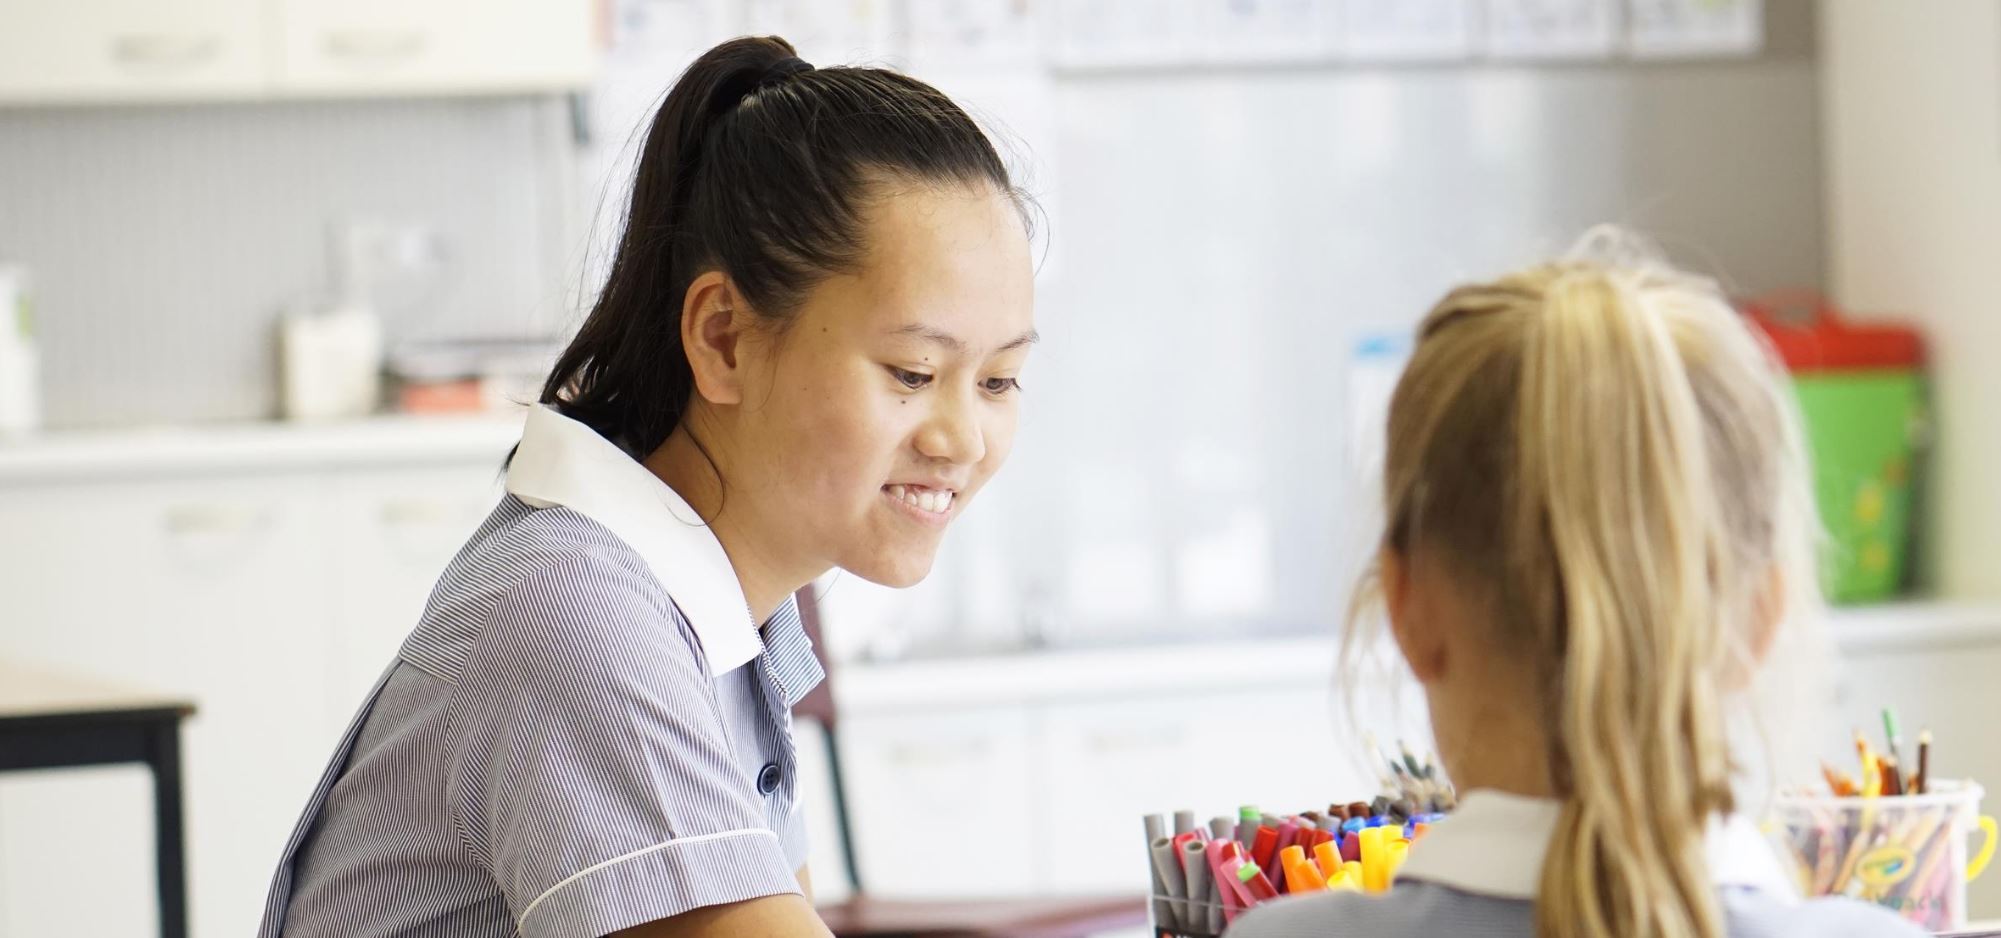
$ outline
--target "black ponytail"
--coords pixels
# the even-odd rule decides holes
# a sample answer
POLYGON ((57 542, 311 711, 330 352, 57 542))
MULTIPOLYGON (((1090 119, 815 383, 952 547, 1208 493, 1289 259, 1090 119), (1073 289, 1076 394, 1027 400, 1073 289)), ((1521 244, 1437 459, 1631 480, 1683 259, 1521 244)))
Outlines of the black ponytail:
POLYGON ((991 185, 1021 206, 1023 202, 993 146, 967 114, 937 89, 904 75, 873 68, 811 68, 783 38, 744 38, 727 41, 704 54, 677 80, 652 123, 638 161, 626 224, 604 288, 579 332, 557 361, 540 399, 591 428, 639 460, 662 444, 682 419, 693 393, 693 375, 679 336, 683 300, 694 278, 709 270, 723 270, 755 313, 783 326, 812 287, 830 274, 854 271, 867 252, 862 236, 870 187, 883 179, 991 185))

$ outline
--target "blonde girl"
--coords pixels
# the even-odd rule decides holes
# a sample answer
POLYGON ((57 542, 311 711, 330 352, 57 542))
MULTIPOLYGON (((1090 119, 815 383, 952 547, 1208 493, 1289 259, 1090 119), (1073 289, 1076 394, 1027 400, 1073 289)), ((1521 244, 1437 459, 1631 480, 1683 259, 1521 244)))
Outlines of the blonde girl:
POLYGON ((1788 613, 1810 599, 1812 526, 1797 428, 1777 365, 1712 284, 1674 271, 1602 234, 1566 258, 1451 291, 1426 317, 1390 407, 1385 472, 1386 525, 1373 579, 1399 652, 1423 687, 1443 762, 1463 792, 1460 808, 1412 852, 1392 892, 1379 897, 1330 893, 1270 904, 1240 918, 1232 937, 1510 935, 1546 938, 1714 938, 1759 935, 1920 935, 1882 909, 1836 900, 1801 902, 1758 832, 1737 810, 1728 728, 1788 613))

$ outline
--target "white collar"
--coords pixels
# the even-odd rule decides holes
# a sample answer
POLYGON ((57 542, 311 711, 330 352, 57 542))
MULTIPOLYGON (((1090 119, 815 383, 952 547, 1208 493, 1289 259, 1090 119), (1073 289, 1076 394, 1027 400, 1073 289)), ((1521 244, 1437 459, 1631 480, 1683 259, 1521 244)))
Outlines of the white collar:
MULTIPOLYGON (((1452 815, 1431 827, 1421 844, 1414 845, 1397 878, 1419 879, 1482 895, 1508 899, 1533 900, 1538 892, 1543 860, 1559 817, 1560 802, 1483 789, 1464 793, 1452 815)), ((1734 815, 1710 821, 1705 839, 1706 860, 1715 885, 1754 888, 1787 903, 1798 901, 1797 886, 1785 875, 1767 839, 1747 819, 1734 815)))
POLYGON ((507 472, 506 492, 537 508, 564 506, 604 526, 639 554, 693 628, 705 652, 712 676, 734 670, 764 650, 732 563, 711 530, 681 496, 640 463, 588 427, 544 405, 536 405, 529 412, 519 446, 507 472))

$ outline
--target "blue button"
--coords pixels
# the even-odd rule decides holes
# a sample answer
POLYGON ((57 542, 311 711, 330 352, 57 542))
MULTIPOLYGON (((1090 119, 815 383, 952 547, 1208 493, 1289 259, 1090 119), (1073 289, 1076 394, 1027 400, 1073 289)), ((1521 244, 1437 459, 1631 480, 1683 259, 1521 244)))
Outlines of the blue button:
POLYGON ((774 763, 769 763, 764 766, 759 775, 757 784, 761 794, 769 795, 776 791, 780 784, 782 776, 780 768, 774 763))

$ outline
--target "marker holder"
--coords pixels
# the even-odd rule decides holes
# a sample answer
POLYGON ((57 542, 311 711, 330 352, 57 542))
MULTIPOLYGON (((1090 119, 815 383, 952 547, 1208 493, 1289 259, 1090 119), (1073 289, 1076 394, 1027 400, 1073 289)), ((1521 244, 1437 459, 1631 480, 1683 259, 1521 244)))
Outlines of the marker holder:
POLYGON ((1216 938, 1222 933, 1222 929, 1212 929, 1207 923, 1212 913, 1216 922, 1227 922, 1225 910, 1221 904, 1189 900, 1185 901, 1155 894, 1152 898, 1150 921, 1153 938, 1216 938), (1168 913, 1164 922, 1161 913, 1163 902, 1172 903, 1173 911, 1168 913), (1198 921, 1193 924, 1186 923, 1180 918, 1184 914, 1192 914, 1198 921))

